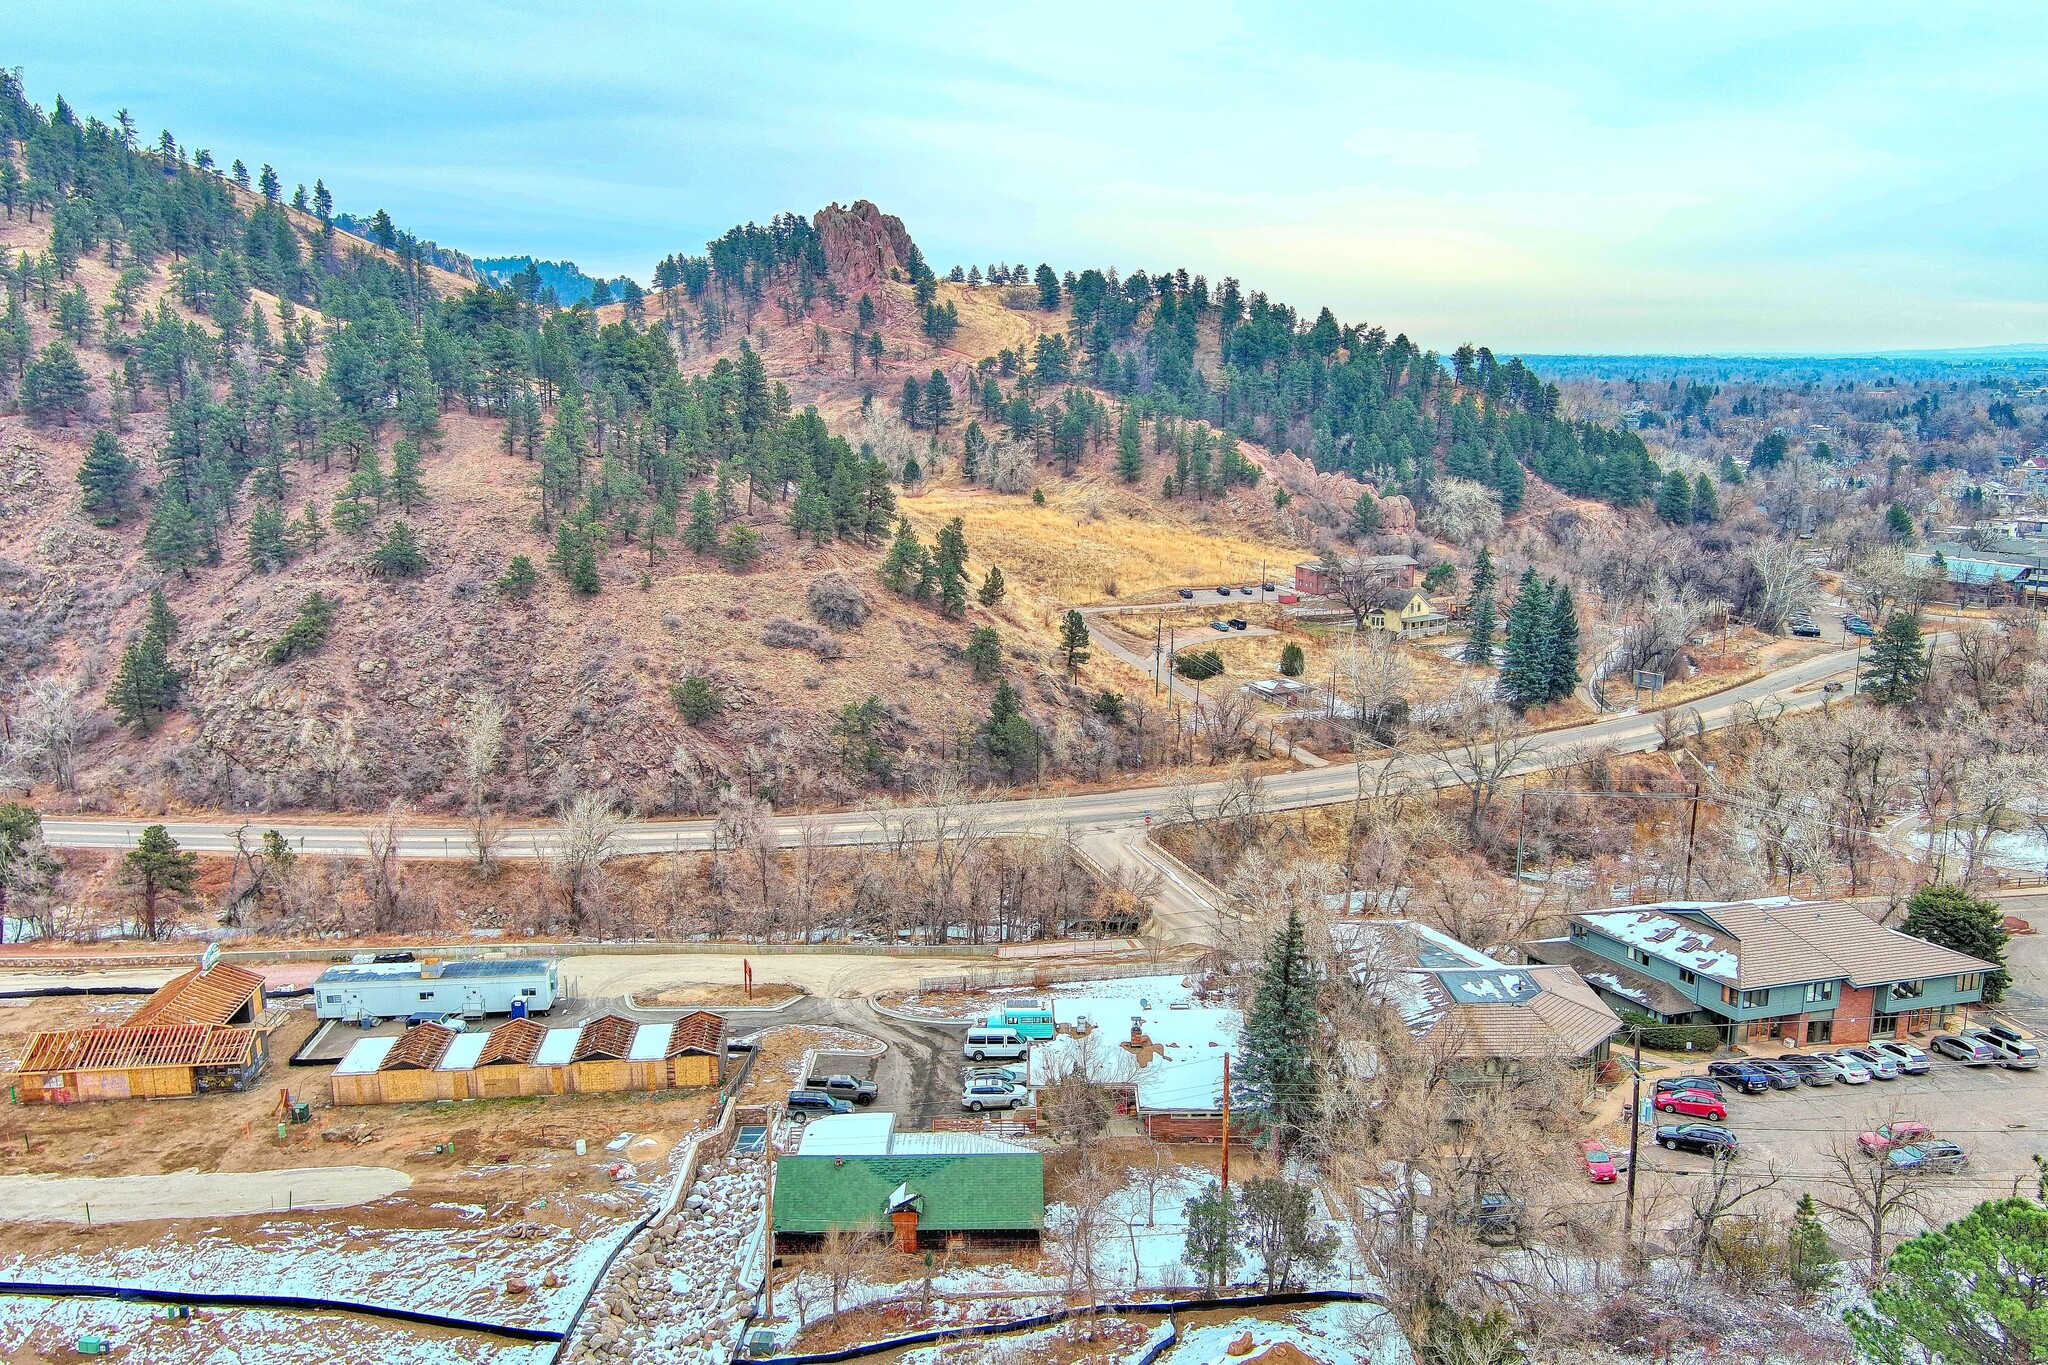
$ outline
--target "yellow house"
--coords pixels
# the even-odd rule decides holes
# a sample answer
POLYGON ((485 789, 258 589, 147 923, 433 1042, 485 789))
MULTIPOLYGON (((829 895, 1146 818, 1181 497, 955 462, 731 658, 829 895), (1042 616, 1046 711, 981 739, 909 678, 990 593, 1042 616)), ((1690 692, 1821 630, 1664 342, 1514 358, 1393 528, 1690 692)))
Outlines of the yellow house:
POLYGON ((1405 638, 1442 635, 1447 631, 1448 618, 1435 610, 1427 596, 1419 587, 1392 590, 1368 612, 1367 621, 1371 629, 1396 633, 1405 638))

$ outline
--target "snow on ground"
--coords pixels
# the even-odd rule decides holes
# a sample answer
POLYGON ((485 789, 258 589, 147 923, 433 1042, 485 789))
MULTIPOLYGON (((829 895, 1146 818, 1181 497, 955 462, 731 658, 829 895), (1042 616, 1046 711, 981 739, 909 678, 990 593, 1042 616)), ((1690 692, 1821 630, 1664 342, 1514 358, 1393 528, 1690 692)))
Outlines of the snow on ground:
POLYGON ((763 1160, 720 1156, 705 1161, 687 1197, 618 1262, 578 1329, 572 1359, 578 1362, 657 1359, 668 1365, 718 1365, 729 1358, 730 1350, 761 1282, 767 1167, 763 1160))
POLYGON ((1249 1333, 1254 1347, 1247 1357, 1255 1359, 1260 1352, 1285 1342, 1309 1358, 1330 1365, 1412 1365, 1415 1356, 1388 1313, 1372 1304, 1324 1303, 1194 1324, 1184 1323, 1176 1343, 1161 1358, 1163 1365, 1204 1365, 1230 1359, 1226 1352, 1230 1344, 1249 1333))
POLYGON ((0 1279, 101 1284, 201 1292, 216 1291, 316 1296, 445 1314, 510 1325, 561 1328, 609 1250, 626 1232, 633 1205, 624 1196, 572 1197, 579 1212, 609 1215, 577 1218, 573 1227, 522 1219, 476 1219, 454 1228, 393 1228, 337 1219, 318 1224, 290 1218, 269 1219, 249 1230, 213 1228, 169 1235, 147 1245, 8 1259, 0 1264, 0 1279), (524 1293, 507 1292, 506 1283, 515 1276, 529 1286, 524 1293), (559 1283, 551 1288, 543 1281, 551 1271, 559 1283))
POLYGON ((341 1207, 374 1201, 408 1188, 411 1177, 389 1167, 338 1166, 249 1172, 180 1172, 162 1175, 69 1178, 34 1175, 0 1176, 0 1221, 128 1222, 177 1217, 205 1218, 341 1207))
POLYGON ((897 1357, 898 1365, 1034 1365, 1046 1358, 1047 1352, 1063 1348, 1072 1350, 1085 1341, 1094 1344, 1087 1354, 1093 1359, 1131 1361, 1140 1359, 1172 1331, 1164 1319, 1121 1318, 1104 1314, 1086 1325, 1070 1322, 1026 1332, 987 1337, 955 1339, 907 1351, 897 1357))
POLYGON ((105 1299, 56 1299, 10 1296, 0 1300, 0 1360, 71 1360, 79 1337, 90 1333, 103 1336, 127 1359, 157 1365, 328 1365, 337 1360, 389 1365, 545 1365, 552 1347, 546 1344, 519 1344, 471 1334, 429 1331, 342 1314, 298 1314, 245 1309, 195 1309, 189 1321, 164 1321, 162 1306, 105 1299))

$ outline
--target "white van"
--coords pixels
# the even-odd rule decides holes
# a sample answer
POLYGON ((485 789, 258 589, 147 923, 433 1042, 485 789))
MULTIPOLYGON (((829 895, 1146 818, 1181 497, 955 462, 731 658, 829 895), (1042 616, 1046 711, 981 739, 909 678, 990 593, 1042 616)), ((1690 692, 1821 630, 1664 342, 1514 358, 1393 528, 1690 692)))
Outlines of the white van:
POLYGON ((1028 1041, 1013 1027, 977 1027, 969 1031, 963 1045, 963 1055, 977 1062, 992 1058, 1000 1060, 1020 1060, 1028 1055, 1028 1041))

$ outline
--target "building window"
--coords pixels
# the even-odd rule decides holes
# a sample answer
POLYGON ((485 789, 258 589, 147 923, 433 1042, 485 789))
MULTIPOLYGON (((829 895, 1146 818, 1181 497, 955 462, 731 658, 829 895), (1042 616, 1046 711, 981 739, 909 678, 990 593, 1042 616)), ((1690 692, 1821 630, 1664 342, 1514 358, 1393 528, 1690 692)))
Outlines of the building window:
POLYGON ((433 992, 429 991, 423 991, 418 993, 418 999, 422 1001, 431 1001, 433 998, 433 992))
POLYGON ((1807 1022, 1806 1033, 1806 1043, 1830 1043, 1832 1034, 1832 1020, 1812 1020, 1807 1022))
POLYGON ((1881 1013, 1874 1016, 1872 1023, 1872 1038, 1890 1038, 1895 1036, 1898 1031, 1899 1015, 1881 1013))
POLYGON ((522 988, 520 994, 524 997, 536 997, 538 993, 536 989, 532 988, 522 988))
POLYGON ((1696 984, 1697 980, 1696 974, 1690 970, 1681 968, 1679 971, 1679 978, 1682 984, 1691 985, 1696 984))
POLYGON ((1722 1002, 1726 1005, 1734 1006, 1738 1003, 1739 993, 1735 987, 1729 986, 1723 986, 1721 992, 1722 1002))
POLYGON ((1640 965, 1648 966, 1650 958, 1646 951, 1638 947, 1631 947, 1629 953, 1631 960, 1640 965))
POLYGON ((1742 993, 1742 1004, 1744 1008, 1752 1008, 1765 1006, 1769 1003, 1770 993, 1768 988, 1764 989, 1746 991, 1742 993))
POLYGON ((1895 983, 1890 987, 1889 994, 1893 1000, 1911 999, 1920 997, 1924 991, 1924 981, 1915 980, 1895 983))
POLYGON ((1834 1000, 1834 982, 1816 982, 1810 984, 1806 987, 1804 999, 1808 1003, 1824 1003, 1834 1000))
MULTIPOLYGON (((1979 990, 1982 984, 1982 973, 1968 973, 1960 975, 1955 978, 1955 987, 1958 992, 1967 992, 1979 990)), ((1897 987, 1894 987, 1894 994, 1897 994, 1897 987)))

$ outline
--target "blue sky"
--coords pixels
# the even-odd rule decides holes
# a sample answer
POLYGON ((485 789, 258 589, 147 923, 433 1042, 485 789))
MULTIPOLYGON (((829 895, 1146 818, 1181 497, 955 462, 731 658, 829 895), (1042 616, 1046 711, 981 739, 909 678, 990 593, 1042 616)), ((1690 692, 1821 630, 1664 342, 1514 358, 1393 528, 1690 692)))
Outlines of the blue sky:
POLYGON ((2034 3, 1456 3, 1075 5, 487 4, 72 3, 10 6, 0 64, 21 66, 39 102, 61 92, 87 113, 129 107, 144 130, 279 170, 287 185, 324 176, 344 209, 388 208, 410 230, 477 255, 531 253, 646 279, 654 261, 747 219, 864 197, 901 216, 937 267, 1003 260, 1231 274, 1297 306, 1380 323, 1442 349, 1466 340, 1517 352, 1847 350, 2048 341, 2048 22, 2034 3))

